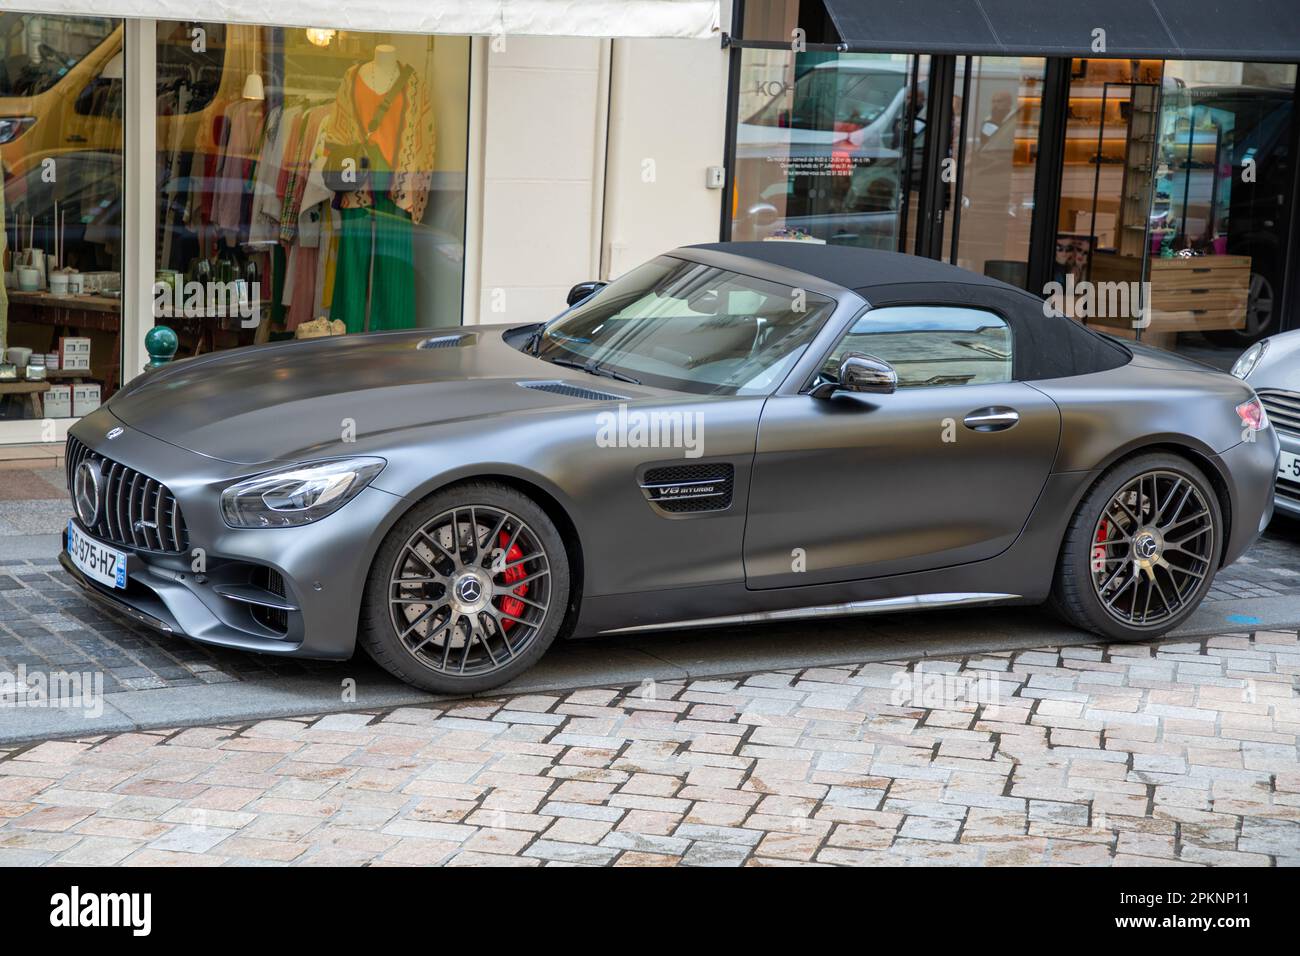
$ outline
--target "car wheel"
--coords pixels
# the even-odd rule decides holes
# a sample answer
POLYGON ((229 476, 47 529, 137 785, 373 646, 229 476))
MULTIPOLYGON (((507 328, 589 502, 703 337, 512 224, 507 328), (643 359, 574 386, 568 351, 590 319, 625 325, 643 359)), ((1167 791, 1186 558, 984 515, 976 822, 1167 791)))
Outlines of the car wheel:
POLYGON ((1222 517, 1218 498, 1205 475, 1188 461, 1172 454, 1147 454, 1123 462, 1106 472, 1081 502, 1067 530, 1061 549, 1051 600, 1052 607, 1071 624, 1121 642, 1153 639, 1177 626, 1192 614, 1210 587, 1219 562, 1223 537, 1222 517))
POLYGON ((439 693, 472 693, 501 685, 531 667, 552 643, 565 618, 570 589, 569 566, 564 544, 554 524, 537 504, 515 489, 494 483, 474 482, 446 488, 412 508, 386 535, 370 569, 361 613, 359 643, 379 665, 406 682, 439 693))
POLYGON ((1244 328, 1236 330, 1221 330, 1205 332, 1206 338, 1215 344, 1225 347, 1243 349, 1276 331, 1276 320, 1278 313, 1273 285, 1267 275, 1259 271, 1252 271, 1249 282, 1248 297, 1244 328))

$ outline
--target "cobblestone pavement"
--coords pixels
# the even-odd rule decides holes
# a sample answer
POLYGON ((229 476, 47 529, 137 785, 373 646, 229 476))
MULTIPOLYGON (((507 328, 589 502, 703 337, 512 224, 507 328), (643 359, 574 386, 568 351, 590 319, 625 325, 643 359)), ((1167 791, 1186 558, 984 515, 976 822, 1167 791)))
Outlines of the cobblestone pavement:
POLYGON ((1180 643, 1069 647, 961 658, 757 673, 745 677, 446 703, 424 707, 50 742, 0 751, 0 864, 160 864, 741 865, 834 864, 1300 864, 1299 638, 1292 632, 1257 632, 1180 643))
MULTIPOLYGON (((154 633, 108 611, 85 597, 58 564, 56 552, 40 560, 7 557, 4 544, 18 534, 56 534, 65 526, 69 514, 62 469, 0 470, 0 672, 16 673, 20 664, 30 671, 96 671, 104 675, 106 693, 326 673, 339 666, 326 663, 293 660, 212 648, 154 633)), ((1244 557, 1219 575, 1206 601, 1300 594, 1300 523, 1279 523, 1244 557)), ((1261 622, 1230 620, 1230 625, 1250 626, 1261 622)))

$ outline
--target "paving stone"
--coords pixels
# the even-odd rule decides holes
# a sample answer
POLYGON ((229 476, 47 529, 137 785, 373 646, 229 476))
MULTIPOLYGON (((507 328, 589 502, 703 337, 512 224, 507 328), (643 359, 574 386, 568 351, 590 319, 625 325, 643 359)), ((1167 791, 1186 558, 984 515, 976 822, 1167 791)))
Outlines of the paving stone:
MULTIPOLYGON (((935 675, 998 674, 998 708, 898 709, 891 700, 893 674, 907 673, 905 662, 753 674, 736 681, 658 682, 653 698, 637 687, 526 695, 220 727, 109 735, 0 749, 0 865, 661 865, 1300 865, 1300 711, 1290 689, 1300 666, 1300 637, 1285 631, 1227 634, 1155 645, 1088 645, 925 662, 935 675)), ((0 656, 8 639, 53 655, 68 653, 55 611, 33 610, 25 622, 0 624, 0 656)), ((138 642, 117 667, 121 680, 149 680, 175 665, 138 642)), ((39 575, 5 565, 21 591, 39 575)), ((178 650, 193 668, 213 665, 178 650)))

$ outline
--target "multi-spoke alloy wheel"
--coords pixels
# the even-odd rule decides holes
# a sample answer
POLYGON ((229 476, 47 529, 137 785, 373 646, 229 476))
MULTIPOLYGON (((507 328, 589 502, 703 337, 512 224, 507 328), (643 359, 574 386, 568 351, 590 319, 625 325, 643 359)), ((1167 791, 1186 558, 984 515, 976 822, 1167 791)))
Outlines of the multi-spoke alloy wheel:
POLYGON ((1213 568, 1214 519, 1203 494, 1185 476, 1169 471, 1153 471, 1134 478, 1113 496, 1097 522, 1093 536, 1092 579, 1096 595, 1111 616, 1130 626, 1144 627, 1162 624, 1182 611, 1213 568))
POLYGON ((1178 625, 1193 612, 1211 585, 1223 543, 1219 500, 1201 471, 1182 458, 1163 453, 1152 453, 1123 462, 1102 477, 1083 499, 1067 531, 1052 591, 1052 604, 1070 623, 1121 640, 1150 639, 1178 625))
POLYGON ((502 509, 472 505, 443 512, 408 537, 390 580, 389 604, 392 622, 405 649, 425 666, 444 673, 479 674, 497 669, 522 652, 544 623, 549 607, 548 558, 536 534, 522 519, 502 509))
POLYGON ((475 690, 497 685, 531 664, 551 641, 567 608, 568 563, 554 525, 534 503, 512 489, 485 484, 461 486, 439 494, 402 520, 381 547, 368 587, 361 640, 378 662, 397 675, 434 690, 475 690))

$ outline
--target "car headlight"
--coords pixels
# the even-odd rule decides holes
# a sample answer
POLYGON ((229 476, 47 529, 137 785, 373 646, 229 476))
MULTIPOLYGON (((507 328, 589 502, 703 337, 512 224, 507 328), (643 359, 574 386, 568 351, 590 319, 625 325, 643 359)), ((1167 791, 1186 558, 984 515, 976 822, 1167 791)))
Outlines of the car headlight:
POLYGON ((1252 373, 1267 350, 1269 339, 1264 339, 1250 346, 1236 361, 1230 370, 1232 375, 1244 380, 1252 373))
POLYGON ((301 526, 318 520, 338 510, 369 484, 386 465, 384 458, 358 457, 303 463, 242 480, 224 489, 221 498, 222 517, 227 524, 236 528, 272 528, 301 526))
POLYGON ((0 144, 8 143, 16 138, 32 126, 36 121, 35 117, 0 117, 0 144))

